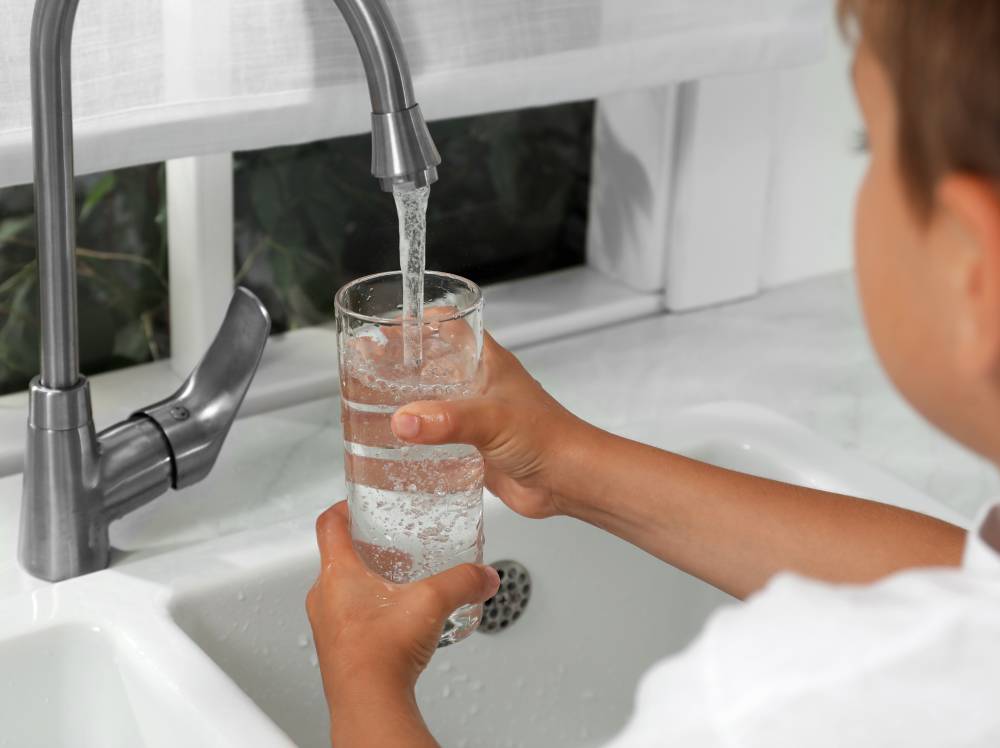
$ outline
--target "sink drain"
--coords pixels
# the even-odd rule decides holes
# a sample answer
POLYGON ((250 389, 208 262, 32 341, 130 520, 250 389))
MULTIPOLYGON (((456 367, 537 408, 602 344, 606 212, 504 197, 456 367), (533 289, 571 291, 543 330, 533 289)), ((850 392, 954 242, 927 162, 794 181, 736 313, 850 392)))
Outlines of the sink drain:
POLYGON ((498 633, 506 629, 519 619, 530 601, 531 593, 531 578, 527 569, 520 563, 509 559, 491 564, 497 571, 501 582, 497 594, 484 603, 483 617, 478 630, 487 634, 498 633))

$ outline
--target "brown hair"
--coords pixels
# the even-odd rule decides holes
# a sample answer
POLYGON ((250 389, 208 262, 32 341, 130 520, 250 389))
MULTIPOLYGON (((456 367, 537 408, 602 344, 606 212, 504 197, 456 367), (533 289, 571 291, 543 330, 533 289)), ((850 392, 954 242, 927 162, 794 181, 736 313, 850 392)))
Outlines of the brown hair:
POLYGON ((984 176, 1000 186, 1000 0, 838 0, 838 12, 842 28, 849 34, 856 26, 888 74, 897 104, 899 157, 904 179, 919 210, 925 214, 932 207, 936 183, 950 172, 965 172, 984 176))

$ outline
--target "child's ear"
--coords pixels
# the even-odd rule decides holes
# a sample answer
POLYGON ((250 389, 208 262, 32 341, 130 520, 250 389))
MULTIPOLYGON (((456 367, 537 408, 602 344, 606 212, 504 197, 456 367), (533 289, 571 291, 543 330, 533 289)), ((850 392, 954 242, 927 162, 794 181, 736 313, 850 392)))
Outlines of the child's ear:
POLYGON ((953 267, 957 306, 956 313, 956 346, 960 367, 973 376, 994 378, 1000 383, 1000 190, 986 179, 972 175, 951 175, 941 181, 936 194, 939 219, 945 221, 949 256, 953 267))

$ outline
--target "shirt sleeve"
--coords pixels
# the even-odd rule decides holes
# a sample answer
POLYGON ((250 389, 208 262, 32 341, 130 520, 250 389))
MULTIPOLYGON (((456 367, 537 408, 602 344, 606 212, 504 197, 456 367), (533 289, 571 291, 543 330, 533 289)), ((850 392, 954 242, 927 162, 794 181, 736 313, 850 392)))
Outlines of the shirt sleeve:
POLYGON ((835 586, 783 573, 747 602, 717 610, 689 649, 654 666, 642 679, 631 720, 608 748, 639 748, 671 746, 774 748, 788 746, 881 746, 1000 745, 1000 722, 989 705, 994 666, 1000 667, 1000 650, 993 640, 1000 615, 985 613, 983 605, 998 591, 995 579, 982 588, 953 571, 908 572, 871 586, 835 586), (999 739, 997 743, 982 743, 984 735, 999 739), (957 739, 962 731, 969 733, 967 740, 957 739))

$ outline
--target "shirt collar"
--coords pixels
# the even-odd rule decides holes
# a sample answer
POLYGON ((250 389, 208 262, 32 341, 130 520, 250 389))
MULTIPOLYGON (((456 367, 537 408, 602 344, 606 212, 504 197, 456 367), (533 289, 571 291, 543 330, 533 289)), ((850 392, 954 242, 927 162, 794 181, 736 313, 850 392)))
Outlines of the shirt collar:
POLYGON ((968 534, 963 559, 963 567, 967 569, 991 571, 1000 571, 1000 504, 993 504, 981 510, 978 520, 968 534))

